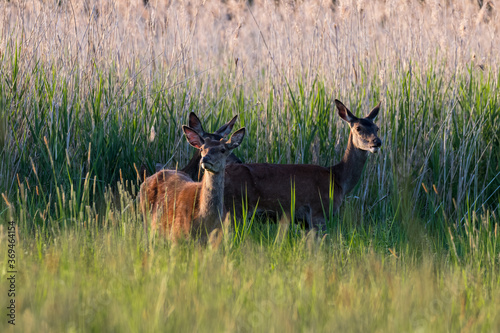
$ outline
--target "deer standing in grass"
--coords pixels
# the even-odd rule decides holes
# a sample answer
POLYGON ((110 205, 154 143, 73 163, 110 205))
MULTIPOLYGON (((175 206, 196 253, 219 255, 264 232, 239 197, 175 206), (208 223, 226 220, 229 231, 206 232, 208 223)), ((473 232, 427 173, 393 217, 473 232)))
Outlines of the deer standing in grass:
MULTIPOLYGON (((188 126, 200 134, 201 137, 219 141, 227 136, 232 130, 238 116, 233 117, 230 121, 225 124, 213 133, 209 133, 204 130, 200 120, 194 112, 190 112, 188 126)), ((196 150, 191 159, 188 163, 181 171, 187 174, 192 179, 196 181, 200 181, 202 177, 202 168, 200 168, 201 153, 200 150, 196 150)), ((228 157, 226 163, 227 165, 234 164, 242 164, 241 160, 232 153, 228 157)), ((156 163, 156 170, 158 172, 164 168, 164 164, 160 163, 156 163)))
POLYGON ((300 220, 304 220, 310 228, 324 229, 325 223, 325 217, 335 214, 347 193, 351 191, 359 181, 369 152, 376 153, 381 146, 381 141, 377 134, 379 129, 373 122, 379 111, 380 103, 364 118, 356 118, 340 101, 335 100, 339 116, 350 125, 350 133, 347 148, 341 162, 331 167, 323 167, 315 165, 271 164, 235 164, 226 166, 225 191, 225 201, 227 210, 238 215, 244 202, 250 211, 257 207, 257 213, 269 213, 273 216, 285 213, 289 219, 292 206, 292 185, 295 190, 295 217, 300 220))
POLYGON ((232 150, 240 145, 245 135, 245 128, 236 131, 227 142, 225 139, 215 140, 208 137, 204 138, 193 129, 183 125, 183 130, 188 141, 191 145, 199 150, 200 154, 201 167, 206 171, 201 182, 196 182, 191 179, 183 171, 167 170, 162 170, 147 178, 141 187, 140 196, 141 209, 145 215, 149 207, 151 214, 152 226, 154 230, 159 222, 160 231, 171 236, 174 240, 184 238, 200 236, 202 242, 214 230, 221 226, 221 221, 225 217, 224 202, 224 172, 227 162, 232 150))

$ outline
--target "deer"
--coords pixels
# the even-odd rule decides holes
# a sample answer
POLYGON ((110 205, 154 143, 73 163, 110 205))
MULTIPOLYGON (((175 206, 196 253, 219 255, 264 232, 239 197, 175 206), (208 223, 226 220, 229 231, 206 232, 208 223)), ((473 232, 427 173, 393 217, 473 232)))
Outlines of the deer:
POLYGON ((225 217, 226 212, 224 208, 224 183, 225 175, 224 171, 232 150, 240 145, 245 135, 245 128, 241 128, 232 135, 229 140, 222 138, 220 140, 204 137, 195 130, 187 126, 182 126, 185 136, 190 145, 198 149, 200 157, 200 165, 205 172, 201 182, 194 181, 185 173, 181 171, 164 169, 145 179, 140 189, 140 207, 145 217, 148 210, 151 214, 151 225, 154 230, 160 227, 160 232, 176 240, 199 236, 201 241, 206 241, 208 235, 213 231, 221 227, 221 222, 225 217))
MULTIPOLYGON (((203 128, 201 121, 194 112, 190 112, 189 117, 188 126, 196 131, 204 138, 209 138, 213 140, 220 140, 225 137, 231 132, 238 117, 236 114, 231 120, 223 125, 213 133, 206 132, 203 128)), ((181 171, 187 174, 192 179, 196 181, 200 181, 203 175, 200 166, 201 155, 200 150, 196 150, 188 163, 181 171)), ((225 164, 240 164, 243 162, 231 152, 225 164)), ((157 163, 155 167, 157 172, 163 169, 165 165, 161 163, 157 163)), ((144 174, 145 165, 141 172, 141 174, 144 174)))
POLYGON ((296 219, 304 221, 308 227, 323 231, 326 226, 326 216, 333 216, 337 211, 346 196, 356 185, 360 179, 369 153, 377 153, 382 145, 381 139, 377 135, 379 128, 374 122, 380 108, 380 102, 365 118, 356 118, 341 101, 335 100, 339 116, 350 125, 350 132, 347 146, 344 156, 338 164, 328 167, 305 164, 274 164, 260 163, 227 165, 225 172, 224 198, 227 210, 238 216, 244 202, 249 210, 257 209, 259 215, 264 214, 272 216, 291 218, 292 200, 292 188, 296 189, 294 201, 296 219))

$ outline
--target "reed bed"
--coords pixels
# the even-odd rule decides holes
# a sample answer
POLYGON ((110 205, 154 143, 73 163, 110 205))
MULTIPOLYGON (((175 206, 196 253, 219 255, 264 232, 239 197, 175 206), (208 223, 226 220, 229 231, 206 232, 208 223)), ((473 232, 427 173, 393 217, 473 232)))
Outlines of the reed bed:
MULTIPOLYGON (((443 4, 433 1, 146 1, 0 1, 0 190, 1 250, 7 249, 6 221, 16 221, 19 266, 17 322, 24 331, 137 331, 192 330, 221 331, 280 330, 409 331, 489 331, 499 327, 499 274, 500 128, 500 21, 495 1, 467 1, 443 4), (237 114, 248 135, 236 154, 245 162, 336 164, 347 145, 348 126, 339 119, 332 100, 338 98, 360 117, 382 100, 379 123, 382 151, 369 157, 361 181, 342 206, 338 215, 329 219, 327 237, 319 238, 295 226, 271 225, 255 219, 251 214, 227 229, 218 248, 202 248, 193 240, 177 246, 144 230, 136 199, 141 164, 152 172, 157 161, 171 168, 184 167, 193 152, 180 132, 190 110, 198 114, 207 129, 214 129, 237 114)), ((0 284, 0 295, 7 295, 6 285, 0 284)))

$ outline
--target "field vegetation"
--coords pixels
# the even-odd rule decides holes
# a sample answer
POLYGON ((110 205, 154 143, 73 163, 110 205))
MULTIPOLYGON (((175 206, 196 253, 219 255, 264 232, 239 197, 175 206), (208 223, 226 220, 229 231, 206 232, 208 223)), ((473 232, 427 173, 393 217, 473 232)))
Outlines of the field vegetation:
POLYGON ((142 0, 29 1, 0 1, 0 215, 0 296, 2 312, 0 331, 15 331, 4 315, 8 300, 8 221, 16 222, 16 330, 25 332, 86 331, 269 331, 490 332, 500 328, 500 70, 500 3, 493 1, 318 1, 176 1, 142 0), (370 155, 360 182, 341 207, 339 213, 328 220, 327 235, 319 237, 296 225, 270 224, 255 218, 252 212, 226 226, 220 245, 202 247, 194 239, 176 244, 144 229, 137 199, 141 165, 153 172, 158 161, 170 168, 184 167, 193 152, 180 130, 193 110, 211 131, 238 114, 237 128, 246 126, 247 135, 235 155, 246 162, 335 164, 342 158, 350 129, 335 112, 335 97, 360 117, 382 100, 381 111, 376 121, 383 144, 380 153, 370 155))

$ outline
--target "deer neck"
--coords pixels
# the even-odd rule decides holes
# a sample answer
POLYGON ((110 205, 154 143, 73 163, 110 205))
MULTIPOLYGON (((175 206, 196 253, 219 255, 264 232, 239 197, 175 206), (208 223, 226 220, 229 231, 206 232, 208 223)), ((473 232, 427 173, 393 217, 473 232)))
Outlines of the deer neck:
POLYGON ((223 203, 224 177, 224 171, 217 173, 208 172, 206 171, 202 180, 202 184, 200 196, 200 217, 211 217, 222 218, 223 214, 224 207, 223 203))
POLYGON ((201 175, 201 168, 199 167, 201 158, 201 154, 199 150, 196 150, 191 159, 188 163, 181 171, 182 171, 189 175, 193 180, 198 181, 201 175))
POLYGON ((356 147, 353 142, 353 136, 350 132, 347 148, 341 162, 334 166, 335 181, 342 189, 344 195, 350 192, 356 185, 359 181, 361 177, 364 166, 366 162, 368 153, 367 152, 356 147))

